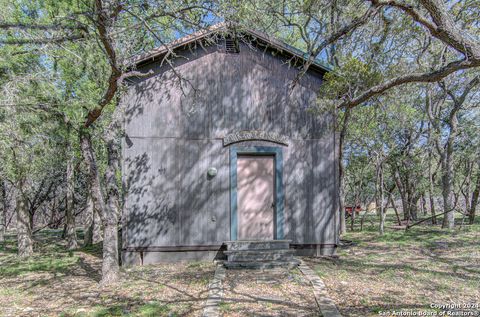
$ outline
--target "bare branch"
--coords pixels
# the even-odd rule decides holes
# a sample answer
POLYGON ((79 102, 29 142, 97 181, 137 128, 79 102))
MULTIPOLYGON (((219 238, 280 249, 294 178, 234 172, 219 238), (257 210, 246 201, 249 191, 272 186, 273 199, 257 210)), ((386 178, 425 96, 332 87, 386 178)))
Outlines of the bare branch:
POLYGON ((344 101, 338 106, 339 108, 348 107, 354 107, 364 102, 377 95, 379 95, 387 90, 400 85, 417 82, 437 82, 451 74, 457 71, 471 68, 480 67, 480 60, 475 60, 461 60, 450 63, 434 71, 423 73, 415 73, 403 75, 386 81, 367 90, 356 97, 344 101))
POLYGON ((11 29, 34 30, 81 30, 85 31, 86 30, 84 26, 81 26, 77 25, 73 26, 57 24, 32 24, 18 23, 14 23, 2 22, 4 23, 0 23, 0 29, 11 29))
POLYGON ((354 18, 350 23, 342 27, 325 38, 314 50, 309 53, 309 57, 299 73, 290 85, 291 89, 294 88, 302 76, 307 72, 309 68, 315 60, 316 56, 317 56, 329 45, 337 41, 368 22, 371 17, 377 13, 377 8, 371 6, 362 16, 354 18))
POLYGON ((466 34, 464 35, 460 29, 456 25, 454 20, 445 7, 443 1, 433 0, 422 0, 420 1, 422 5, 429 13, 433 21, 428 20, 415 10, 412 6, 400 3, 394 0, 384 1, 370 0, 375 7, 388 6, 396 8, 404 12, 413 18, 413 20, 419 23, 423 26, 428 29, 433 36, 467 57, 470 58, 480 59, 480 44, 475 42, 473 38, 469 38, 466 34))
POLYGON ((48 38, 26 39, 12 39, 0 40, 0 44, 9 45, 19 45, 34 44, 38 45, 45 44, 53 44, 66 42, 80 40, 87 38, 86 34, 77 34, 79 35, 74 35, 59 37, 48 38))
POLYGON ((122 84, 125 79, 132 77, 143 77, 148 76, 154 74, 152 70, 146 73, 142 73, 138 71, 130 71, 126 73, 117 72, 113 72, 113 70, 109 80, 109 84, 107 89, 104 95, 98 105, 93 109, 88 112, 86 120, 83 126, 86 128, 93 124, 100 116, 105 106, 109 104, 113 99, 118 89, 122 84))

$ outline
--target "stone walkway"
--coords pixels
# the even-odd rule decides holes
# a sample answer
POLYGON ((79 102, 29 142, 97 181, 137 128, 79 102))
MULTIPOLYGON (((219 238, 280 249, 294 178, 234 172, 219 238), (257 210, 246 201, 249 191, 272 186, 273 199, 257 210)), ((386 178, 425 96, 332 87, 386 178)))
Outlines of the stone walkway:
POLYGON ((307 265, 302 261, 299 268, 305 276, 309 279, 312 284, 315 296, 316 301, 324 317, 342 317, 332 299, 330 299, 325 285, 318 275, 307 265))
POLYGON ((216 270, 212 281, 209 286, 209 294, 202 316, 205 317, 214 317, 219 316, 219 305, 222 299, 223 295, 223 283, 226 274, 226 270, 223 264, 217 264, 216 270))
POLYGON ((319 277, 303 261, 299 268, 291 270, 285 269, 245 270, 226 270, 222 265, 218 265, 213 279, 209 286, 209 296, 203 313, 203 317, 232 316, 310 316, 341 317, 332 300, 328 298, 325 286, 319 277))

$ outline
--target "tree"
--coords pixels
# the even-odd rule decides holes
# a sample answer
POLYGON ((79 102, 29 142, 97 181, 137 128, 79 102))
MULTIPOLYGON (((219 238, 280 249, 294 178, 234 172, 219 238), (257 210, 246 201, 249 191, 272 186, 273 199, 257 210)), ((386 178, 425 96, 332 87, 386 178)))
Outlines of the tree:
MULTIPOLYGON (((22 2, 17 6, 4 1, 0 29, 1 56, 7 56, 0 61, 0 81, 2 92, 0 113, 1 153, 6 163, 1 176, 17 187, 21 235, 30 238, 35 211, 48 203, 65 209, 66 236, 68 248, 75 248, 75 215, 82 204, 88 214, 86 244, 92 240, 92 219, 100 215, 103 230, 103 285, 118 280, 118 224, 121 218, 122 198, 119 161, 121 129, 118 123, 123 113, 120 102, 124 85, 129 78, 152 75, 138 72, 131 63, 131 57, 210 24, 221 17, 235 22, 237 28, 247 25, 278 36, 308 52, 305 64, 299 69, 298 76, 302 76, 317 57, 326 56, 337 69, 327 75, 316 110, 335 112, 340 140, 339 157, 341 232, 346 230, 344 203, 348 200, 354 204, 376 197, 382 211, 386 192, 392 201, 399 191, 406 220, 416 219, 418 202, 428 190, 431 202, 437 188, 435 173, 438 157, 446 153, 440 163, 447 205, 459 182, 450 171, 456 162, 449 150, 434 151, 432 145, 439 136, 455 131, 452 125, 437 124, 446 114, 441 111, 427 119, 423 112, 426 100, 440 100, 447 107, 461 101, 461 87, 480 65, 479 42, 468 34, 476 31, 475 20, 466 16, 478 9, 462 2, 446 3, 436 0, 422 0, 418 2, 369 0, 360 4, 343 1, 314 1, 290 0, 279 3, 253 0, 239 2, 223 1, 205 1, 123 2, 114 0, 22 2), (53 189, 45 195, 43 181, 51 171, 62 171, 59 179, 47 178, 53 189), (86 174, 86 184, 75 187, 77 176, 86 174), (29 226, 22 227, 27 213, 30 217, 29 226), (56 190, 60 183, 67 191, 56 190), (381 109, 383 113, 362 109, 381 109), (36 199, 38 191, 44 199, 36 199)), ((470 206, 479 204, 472 178, 470 206)), ((29 254, 28 241, 22 238, 22 253, 29 254)), ((164 61, 169 65, 175 53, 170 51, 164 61)), ((450 147, 459 146, 454 132, 450 147)), ((384 213, 380 212, 380 231, 383 231, 384 213)), ((99 228, 99 221, 93 221, 94 228, 99 228)), ((292 88, 299 81, 292 80, 292 88)))
MULTIPOLYGON (((109 120, 120 95, 122 85, 129 77, 150 75, 141 73, 128 67, 128 57, 166 41, 179 31, 190 30, 200 24, 209 5, 202 2, 187 1, 152 4, 96 0, 92 4, 79 1, 66 7, 74 9, 65 13, 65 7, 56 3, 26 4, 27 10, 23 10, 7 5, 9 14, 0 28, 5 32, 1 42, 9 47, 13 45, 15 54, 21 54, 19 47, 27 48, 29 52, 41 53, 43 58, 51 60, 54 67, 49 66, 44 70, 53 77, 49 81, 62 97, 46 105, 45 109, 50 112, 60 112, 79 135, 80 150, 85 161, 89 175, 94 201, 102 219, 104 230, 104 259, 102 284, 110 284, 118 278, 117 229, 122 204, 119 200, 118 180, 113 176, 118 174, 118 159, 119 147, 118 140, 112 140, 108 130, 109 120), (106 142, 102 145, 106 151, 106 158, 100 158, 101 165, 105 164, 105 175, 101 175, 101 171, 98 167, 96 151, 91 139, 93 128, 105 133, 106 142), (97 123, 102 115, 104 122, 97 123), (138 36, 139 29, 144 36, 138 36), (63 107, 54 107, 55 103, 63 107)), ((74 245, 71 186, 67 186, 67 235, 70 247, 74 245)), ((66 167, 68 172, 67 182, 71 185, 72 179, 71 159, 66 167)), ((11 104, 19 104, 18 99, 11 104)), ((65 137, 69 142, 71 137, 65 137)))
POLYGON ((454 180, 454 148, 459 131, 458 120, 459 113, 464 107, 470 92, 480 83, 480 76, 475 76, 465 84, 463 79, 458 83, 456 83, 455 88, 447 87, 444 81, 440 83, 441 93, 437 98, 431 96, 431 91, 428 91, 427 110, 431 124, 435 130, 435 147, 440 157, 442 176, 442 192, 445 214, 442 226, 448 228, 454 228, 454 218, 455 204, 453 192, 454 180), (450 106, 447 101, 447 97, 451 102, 450 106), (442 137, 445 133, 447 137, 442 137))
MULTIPOLYGON (((393 88, 412 83, 425 83, 438 82, 450 75, 480 66, 480 42, 468 32, 477 32, 475 19, 469 19, 467 15, 476 13, 477 8, 465 2, 446 3, 440 0, 423 0, 416 2, 389 0, 371 0, 362 4, 324 1, 313 2, 295 1, 285 1, 281 7, 271 3, 262 3, 252 0, 247 8, 237 9, 240 13, 237 19, 243 19, 273 30, 278 34, 283 32, 278 27, 291 30, 290 34, 299 34, 303 47, 308 51, 309 58, 299 75, 304 74, 315 58, 335 45, 336 55, 343 42, 349 41, 349 45, 345 45, 351 52, 365 60, 372 56, 391 55, 386 52, 387 46, 392 46, 392 40, 403 39, 398 48, 402 55, 409 54, 421 59, 424 53, 422 49, 418 50, 418 39, 422 36, 426 38, 428 43, 445 46, 444 61, 439 67, 409 67, 389 73, 389 67, 384 67, 385 76, 381 81, 357 91, 353 95, 351 92, 338 96, 337 108, 354 107, 367 102, 393 88), (374 37, 367 37, 373 33, 374 37), (359 40, 357 45, 355 40, 359 40)), ((402 57, 397 54, 397 60, 402 57)))
POLYGON ((475 222, 476 212, 476 210, 479 204, 480 188, 480 160, 477 160, 477 170, 475 186, 473 192, 471 196, 470 208, 469 213, 469 223, 472 224, 475 222))
MULTIPOLYGON (((446 3, 439 0, 424 0, 416 2, 402 1, 386 1, 372 0, 361 4, 336 1, 284 1, 281 6, 251 0, 248 5, 238 9, 237 21, 247 21, 264 28, 267 33, 274 33, 304 48, 309 53, 309 58, 299 73, 299 77, 307 70, 315 58, 326 54, 331 62, 335 64, 335 72, 349 84, 330 88, 328 82, 336 79, 327 76, 327 90, 333 92, 328 96, 339 110, 339 158, 340 198, 339 203, 341 219, 340 228, 344 232, 344 156, 344 140, 348 123, 353 115, 351 109, 361 105, 376 106, 390 102, 389 91, 410 84, 440 82, 451 75, 464 76, 464 70, 478 68, 480 64, 480 43, 468 32, 477 33, 475 22, 467 16, 478 13, 477 7, 471 6, 464 2, 446 3), (359 86, 359 81, 348 81, 349 58, 353 58, 379 74, 378 79, 359 86)), ((416 217, 417 203, 424 195, 424 185, 417 191, 415 179, 408 170, 412 167, 407 160, 403 163, 393 166, 398 185, 405 185, 399 188, 407 217, 416 217)), ((407 145, 399 155, 410 161, 417 155, 407 145)), ((413 129, 410 134, 412 141, 423 142, 423 134, 413 129)), ((436 180, 432 171, 430 185, 436 180)), ((434 205, 431 199, 431 207, 434 212, 434 205)), ((322 98, 321 103, 326 104, 326 100, 322 98)), ((420 86, 413 86, 415 90, 420 86)))

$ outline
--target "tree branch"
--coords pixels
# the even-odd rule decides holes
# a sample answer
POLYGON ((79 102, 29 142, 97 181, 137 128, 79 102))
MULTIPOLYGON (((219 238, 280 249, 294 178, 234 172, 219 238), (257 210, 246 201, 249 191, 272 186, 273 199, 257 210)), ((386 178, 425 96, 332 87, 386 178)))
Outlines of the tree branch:
POLYGON ((370 17, 376 14, 378 8, 370 7, 362 16, 354 18, 350 23, 342 27, 325 38, 313 51, 309 52, 309 56, 306 62, 299 73, 293 81, 290 86, 294 88, 302 76, 307 72, 309 68, 315 60, 316 56, 317 56, 329 45, 337 41, 350 33, 355 30, 369 21, 370 17))
POLYGON ((4 23, 0 23, 0 29, 12 29, 35 30, 79 30, 86 31, 86 28, 83 26, 78 26, 80 25, 73 26, 57 24, 32 24, 18 23, 14 23, 2 22, 4 23))
POLYGON ((122 84, 125 79, 132 77, 144 77, 149 76, 153 74, 153 69, 146 73, 144 73, 137 71, 130 71, 126 73, 123 73, 120 71, 117 72, 112 70, 112 73, 109 79, 108 87, 104 95, 98 105, 93 109, 88 112, 84 127, 87 128, 95 122, 100 116, 105 106, 111 102, 115 95, 118 89, 122 84))
POLYGON ((480 60, 461 60, 450 63, 434 71, 425 73, 418 73, 408 74, 391 79, 383 83, 370 88, 356 97, 343 101, 337 108, 350 107, 354 107, 364 102, 377 95, 379 95, 387 90, 400 85, 417 82, 436 82, 457 71, 476 67, 480 67, 480 60))
POLYGON ((47 38, 25 39, 8 39, 0 40, 0 44, 9 45, 19 45, 34 44, 38 45, 45 44, 53 44, 71 41, 74 41, 84 39, 87 37, 86 34, 77 34, 79 35, 74 35, 59 37, 47 38))
POLYGON ((420 24, 426 28, 433 36, 467 57, 470 58, 480 59, 480 45, 471 38, 465 36, 457 26, 453 18, 448 13, 443 1, 433 0, 420 0, 423 7, 427 10, 433 21, 429 21, 418 12, 410 5, 400 3, 394 0, 384 1, 374 0, 370 0, 373 6, 377 7, 388 6, 399 9, 407 14, 420 24))

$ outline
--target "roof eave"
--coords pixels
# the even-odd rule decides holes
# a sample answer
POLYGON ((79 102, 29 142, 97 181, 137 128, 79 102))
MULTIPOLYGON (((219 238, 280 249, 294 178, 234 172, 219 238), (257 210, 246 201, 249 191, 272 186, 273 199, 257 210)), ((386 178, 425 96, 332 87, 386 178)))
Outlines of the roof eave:
MULTIPOLYGON (((146 53, 133 58, 128 61, 128 67, 137 66, 146 62, 155 60, 156 58, 165 54, 178 48, 200 40, 205 37, 227 29, 228 27, 226 23, 219 23, 208 28, 194 33, 190 35, 186 36, 146 53)), ((305 61, 310 57, 305 53, 298 49, 264 33, 250 29, 245 29, 241 31, 244 32, 259 39, 270 46, 281 51, 284 51, 292 55, 305 61)), ((330 72, 333 71, 333 67, 317 59, 312 62, 312 65, 326 72, 330 72)))

